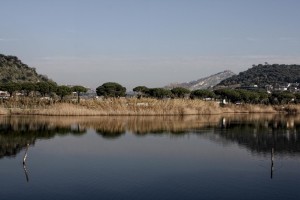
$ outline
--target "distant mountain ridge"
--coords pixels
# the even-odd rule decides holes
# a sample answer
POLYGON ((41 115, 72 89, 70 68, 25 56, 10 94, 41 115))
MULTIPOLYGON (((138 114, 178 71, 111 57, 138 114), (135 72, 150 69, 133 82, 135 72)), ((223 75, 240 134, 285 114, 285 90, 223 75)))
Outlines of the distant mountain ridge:
POLYGON ((172 83, 165 87, 168 88, 181 87, 186 88, 190 90, 207 89, 212 88, 216 85, 222 81, 235 75, 236 74, 229 70, 225 70, 225 71, 214 74, 210 76, 199 79, 195 81, 192 81, 184 83, 172 83))
POLYGON ((274 85, 274 84, 293 83, 300 82, 300 65, 272 64, 264 63, 266 64, 253 65, 253 67, 245 71, 241 72, 237 75, 231 77, 220 82, 216 87, 223 86, 232 87, 247 86, 256 85, 259 87, 264 87, 269 84, 274 85))
POLYGON ((25 64, 15 56, 5 56, 7 55, 0 54, 0 83, 13 82, 19 83, 26 82, 54 82, 47 77, 48 76, 38 74, 35 69, 25 64))

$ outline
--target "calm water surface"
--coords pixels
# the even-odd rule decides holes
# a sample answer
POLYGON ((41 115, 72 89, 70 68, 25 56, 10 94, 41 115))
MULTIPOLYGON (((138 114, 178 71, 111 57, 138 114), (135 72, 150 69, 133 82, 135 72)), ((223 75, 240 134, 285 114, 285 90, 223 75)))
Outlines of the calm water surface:
POLYGON ((25 116, 11 117, 0 116, 0 200, 13 199, 52 199, 128 199, 132 200, 151 199, 250 199, 300 199, 300 116, 266 115, 237 115, 233 116, 200 116, 178 117, 32 117, 25 116), (23 161, 25 153, 27 157, 24 166, 23 161))

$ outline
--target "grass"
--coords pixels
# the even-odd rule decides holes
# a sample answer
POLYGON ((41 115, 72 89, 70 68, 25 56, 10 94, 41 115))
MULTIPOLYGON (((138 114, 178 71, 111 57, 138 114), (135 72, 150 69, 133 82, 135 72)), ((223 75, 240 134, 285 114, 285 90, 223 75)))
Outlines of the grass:
POLYGON ((244 104, 240 105, 229 104, 221 107, 218 102, 186 99, 171 99, 161 100, 145 98, 144 99, 128 98, 115 99, 95 100, 82 100, 80 104, 70 102, 68 103, 63 103, 34 99, 23 98, 21 99, 13 99, 0 103, 0 114, 5 115, 11 114, 12 115, 37 115, 60 116, 126 116, 159 116, 174 115, 178 116, 193 115, 207 115, 227 113, 274 113, 279 112, 296 113, 300 113, 300 105, 277 106, 257 105, 244 104))

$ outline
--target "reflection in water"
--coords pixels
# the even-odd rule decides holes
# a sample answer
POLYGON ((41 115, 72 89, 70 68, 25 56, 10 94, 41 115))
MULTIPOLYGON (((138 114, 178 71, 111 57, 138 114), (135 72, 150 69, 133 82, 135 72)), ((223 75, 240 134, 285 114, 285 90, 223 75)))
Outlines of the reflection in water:
POLYGON ((29 144, 27 144, 27 145, 23 159, 23 165, 25 165, 26 160, 29 147, 29 144))
POLYGON ((243 146, 245 146, 249 149, 254 152, 268 154, 272 148, 279 153, 287 153, 291 155, 296 154, 300 152, 300 143, 298 139, 299 121, 299 117, 283 116, 275 116, 272 118, 257 118, 244 120, 240 119, 232 118, 228 118, 228 123, 219 130, 215 132, 227 140, 233 141, 243 146))
POLYGON ((29 178, 28 173, 26 166, 26 162, 28 150, 29 148, 29 144, 27 144, 27 145, 23 159, 23 167, 26 179, 27 182, 29 182, 29 178))
POLYGON ((224 143, 233 142, 249 149, 253 152, 266 155, 272 152, 272 175, 274 163, 273 158, 275 154, 285 154, 294 155, 300 153, 300 144, 297 130, 300 130, 300 116, 273 115, 269 115, 230 115, 226 116, 214 115, 200 116, 170 117, 139 117, 119 117, 115 116, 107 117, 48 117, 34 116, 30 117, 26 116, 4 116, 0 117, 0 158, 14 156, 22 150, 26 148, 24 159, 24 165, 26 160, 28 145, 34 145, 37 139, 50 139, 57 135, 69 135, 80 136, 86 133, 88 129, 93 129, 98 134, 104 138, 113 139, 117 138, 127 133, 131 133, 141 137, 150 134, 168 134, 173 136, 177 136, 187 134, 198 134, 208 138, 216 142, 224 143))
POLYGON ((27 182, 29 182, 29 178, 28 173, 26 166, 26 162, 25 164, 24 162, 23 167, 26 179, 27 182))
POLYGON ((274 165, 274 148, 272 148, 271 151, 271 179, 273 179, 274 165))

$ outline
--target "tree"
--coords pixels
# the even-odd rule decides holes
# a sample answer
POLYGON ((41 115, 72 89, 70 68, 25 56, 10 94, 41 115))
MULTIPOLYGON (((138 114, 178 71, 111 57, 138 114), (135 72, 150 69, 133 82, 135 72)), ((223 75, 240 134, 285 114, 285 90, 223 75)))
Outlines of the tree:
POLYGON ((119 83, 112 82, 108 82, 96 88, 96 92, 98 96, 111 97, 121 97, 126 96, 126 88, 119 84, 119 83))
POLYGON ((284 104, 288 103, 297 97, 292 93, 287 91, 282 91, 284 92, 277 92, 273 93, 271 97, 274 103, 277 103, 276 100, 277 99, 279 103, 284 104))
POLYGON ((36 88, 39 93, 43 96, 44 96, 49 93, 50 89, 49 88, 49 84, 46 82, 38 82, 37 84, 37 88, 36 88))
POLYGON ((270 94, 268 94, 268 93, 264 91, 265 92, 261 91, 258 91, 259 99, 259 103, 268 104, 270 103, 269 96, 270 98, 270 94))
POLYGON ((170 97, 172 96, 172 92, 170 90, 162 88, 151 88, 147 93, 148 95, 152 97, 161 99, 170 97))
POLYGON ((188 89, 181 87, 177 87, 172 89, 171 90, 172 94, 176 97, 180 98, 184 98, 185 96, 186 95, 192 92, 188 89))
POLYGON ((29 96, 30 93, 36 90, 36 84, 35 84, 31 82, 25 82, 21 84, 21 90, 26 94, 24 95, 29 96))
POLYGON ((72 89, 70 87, 62 85, 63 86, 58 86, 56 90, 56 93, 59 97, 60 95, 61 101, 62 101, 64 97, 72 93, 72 89))
POLYGON ((294 94, 296 99, 295 101, 296 103, 300 103, 300 93, 299 92, 294 94))
POLYGON ((77 85, 72 87, 72 91, 77 93, 77 94, 78 101, 76 102, 80 103, 80 93, 86 93, 87 92, 87 88, 86 88, 82 86, 77 85))
POLYGON ((10 95, 11 98, 13 94, 13 93, 20 90, 21 88, 20 84, 13 82, 7 82, 9 83, 4 83, 0 85, 0 90, 7 91, 10 95))
POLYGON ((149 90, 150 89, 145 86, 138 86, 134 88, 133 87, 133 91, 138 93, 139 97, 143 97, 142 96, 147 94, 149 90))
POLYGON ((192 91, 190 96, 192 99, 197 98, 215 98, 216 95, 215 94, 213 91, 204 89, 202 90, 198 89, 200 90, 196 90, 192 91))
POLYGON ((49 81, 48 83, 47 81, 49 89, 49 94, 50 94, 56 91, 58 86, 57 83, 49 81))
POLYGON ((225 88, 227 89, 222 89, 216 90, 214 91, 216 95, 220 96, 222 98, 229 100, 234 103, 242 100, 240 94, 237 90, 231 89, 229 89, 225 88))
POLYGON ((52 92, 56 92, 57 88, 57 87, 56 83, 50 82, 39 82, 38 81, 37 86, 36 90, 43 96, 46 96, 46 94, 51 94, 52 92))

